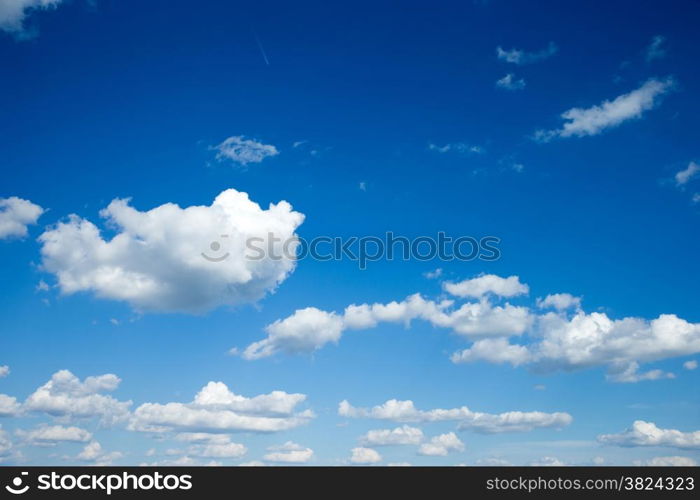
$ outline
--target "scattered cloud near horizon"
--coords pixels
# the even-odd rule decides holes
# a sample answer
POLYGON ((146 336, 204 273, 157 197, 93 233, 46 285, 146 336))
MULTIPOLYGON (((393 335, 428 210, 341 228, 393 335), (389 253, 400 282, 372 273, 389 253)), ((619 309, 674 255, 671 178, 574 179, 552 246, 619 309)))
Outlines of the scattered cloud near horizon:
POLYGON ((514 432, 526 432, 539 428, 560 428, 568 426, 573 420, 572 416, 564 412, 547 413, 536 411, 529 412, 511 411, 499 414, 491 414, 480 412, 475 412, 464 406, 458 408, 422 410, 417 409, 411 400, 401 400, 391 399, 382 404, 370 408, 354 407, 346 399, 340 403, 338 409, 338 415, 347 418, 366 418, 404 423, 419 423, 453 421, 458 422, 458 430, 470 430, 481 433, 492 434, 514 432))
POLYGON ((626 447, 647 446, 661 446, 685 449, 700 449, 700 431, 688 432, 684 432, 674 429, 667 429, 659 428, 655 423, 638 420, 633 423, 632 427, 618 434, 606 434, 598 436, 598 441, 602 443, 626 447))
MULTIPOLYGON (((66 369, 53 374, 48 382, 32 392, 10 417, 45 416, 53 420, 25 428, 16 428, 13 436, 0 427, 0 460, 18 460, 24 447, 57 448, 67 444, 84 446, 77 454, 64 455, 62 460, 107 465, 126 456, 122 452, 105 450, 95 436, 116 428, 150 434, 159 442, 171 441, 175 445, 159 452, 154 449, 144 452, 146 457, 161 456, 165 458, 152 463, 160 465, 221 465, 220 460, 240 460, 250 452, 246 445, 232 440, 231 433, 278 433, 312 423, 315 417, 311 409, 297 410, 308 398, 303 394, 277 391, 250 397, 235 394, 222 382, 208 382, 189 403, 142 403, 131 412, 131 401, 120 401, 106 394, 117 389, 122 380, 114 374, 91 376, 80 379, 66 369), (102 424, 90 431, 84 425, 96 421, 102 424)), ((453 422, 457 431, 469 431, 486 434, 534 431, 538 429, 560 429, 572 423, 573 417, 566 412, 510 411, 498 414, 475 412, 466 407, 418 409, 411 400, 392 399, 372 407, 355 407, 346 400, 339 402, 337 416, 346 419, 370 419, 400 423, 400 427, 370 430, 358 437, 359 445, 351 450, 350 464, 375 464, 384 460, 377 447, 412 447, 416 456, 441 457, 463 452, 467 446, 455 431, 427 436, 419 426, 442 422, 453 422)), ((661 447, 694 450, 700 449, 700 431, 685 431, 662 428, 652 422, 636 420, 631 428, 615 434, 600 434, 596 440, 603 445, 625 447, 661 447)), ((268 445, 261 460, 246 462, 240 465, 287 464, 304 464, 316 459, 314 450, 289 439, 278 445, 268 445)), ((671 456, 635 461, 645 465, 689 465, 691 458, 671 456)), ((488 465, 511 463, 500 458, 479 460, 477 464, 488 465)), ((555 465, 555 460, 542 460, 549 465, 555 465)), ((16 401, 14 397, 0 395, 16 401)))

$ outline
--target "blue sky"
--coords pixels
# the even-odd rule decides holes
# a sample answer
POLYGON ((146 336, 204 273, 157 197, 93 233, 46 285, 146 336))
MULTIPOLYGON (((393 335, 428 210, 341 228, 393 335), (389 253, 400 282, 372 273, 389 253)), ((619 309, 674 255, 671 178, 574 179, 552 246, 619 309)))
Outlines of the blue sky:
POLYGON ((428 8, 419 3, 213 2, 56 1, 45 9, 28 0, 1 0, 0 5, 0 108, 3 181, 0 193, 0 285, 0 459, 4 464, 139 463, 437 464, 540 463, 590 464, 693 463, 700 460, 698 381, 700 318, 698 306, 700 179, 697 133, 699 73, 698 6, 691 2, 614 2, 592 9, 584 2, 441 2, 428 8), (235 245, 223 263, 207 263, 199 255, 226 232, 234 241, 269 230, 287 237, 418 236, 497 236, 501 255, 497 261, 379 260, 361 271, 353 260, 248 262, 235 245))

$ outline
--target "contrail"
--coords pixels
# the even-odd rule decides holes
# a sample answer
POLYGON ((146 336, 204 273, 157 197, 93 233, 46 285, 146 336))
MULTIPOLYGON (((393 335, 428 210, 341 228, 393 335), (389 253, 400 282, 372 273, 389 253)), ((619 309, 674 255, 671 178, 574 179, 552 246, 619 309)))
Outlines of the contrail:
POLYGON ((252 31, 257 44, 260 50, 262 56, 267 66, 271 65, 270 64, 268 58, 260 40, 257 34, 253 28, 251 28, 252 31))

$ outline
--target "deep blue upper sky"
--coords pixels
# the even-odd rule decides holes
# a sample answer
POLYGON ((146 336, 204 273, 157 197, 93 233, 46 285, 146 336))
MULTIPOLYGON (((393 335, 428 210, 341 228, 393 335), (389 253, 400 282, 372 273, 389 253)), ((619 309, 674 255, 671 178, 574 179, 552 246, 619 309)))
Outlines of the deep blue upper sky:
MULTIPOLYGON (((9 365, 13 373, 0 381, 0 391, 22 400, 62 368, 82 377, 113 372, 124 380, 114 397, 141 402, 189 401, 209 380, 223 380, 237 393, 251 396, 277 389, 304 393, 319 419, 286 435, 249 437, 250 459, 259 459, 265 446, 290 439, 315 449, 316 463, 342 462, 365 430, 391 426, 360 419, 338 428, 337 404, 344 399, 365 407, 393 398, 413 400, 419 408, 468 406, 477 411, 568 411, 576 422, 561 433, 538 429, 531 435, 461 436, 469 451, 435 463, 469 462, 497 455, 520 464, 553 454, 570 463, 584 463, 599 455, 620 463, 679 451, 543 448, 534 454, 518 442, 557 440, 594 441, 597 434, 619 432, 640 418, 669 429, 698 430, 697 372, 684 371, 677 379, 615 385, 605 381, 603 369, 545 376, 494 364, 454 365, 447 358, 465 343, 422 322, 405 333, 400 325, 382 325, 375 333, 357 332, 313 355, 287 356, 251 362, 225 355, 228 349, 261 339, 264 326, 307 306, 338 312, 351 303, 396 301, 416 292, 437 298, 441 287, 421 274, 442 266, 446 278, 457 281, 483 273, 518 276, 530 286, 530 298, 565 291, 584 298, 585 310, 652 319, 671 312, 692 323, 699 322, 700 204, 691 202, 700 185, 675 186, 674 175, 699 158, 698 128, 700 76, 699 3, 687 1, 543 2, 336 2, 189 2, 96 0, 93 5, 77 0, 26 16, 26 27, 36 31, 28 40, 0 31, 0 159, 3 197, 18 196, 48 209, 24 240, 1 241, 0 365, 9 365), (297 232, 303 236, 381 235, 388 231, 408 235, 494 235, 501 238, 502 259, 494 263, 378 262, 361 272, 353 262, 302 262, 277 292, 252 307, 221 308, 204 315, 137 314, 126 304, 97 298, 91 294, 36 293, 40 278, 53 286, 57 279, 40 269, 40 245, 36 240, 45 227, 75 213, 104 227, 98 214, 114 198, 128 198, 141 211, 172 201, 180 206, 207 205, 227 187, 243 191, 264 207, 285 199, 307 218, 297 232), (671 77, 675 87, 640 116, 594 136, 562 138, 543 144, 532 139, 535 130, 561 127, 560 114, 573 107, 588 108, 639 88, 646 80, 671 77), (244 167, 216 161, 212 146, 239 134, 277 147, 280 155, 244 167), (511 65, 497 58, 496 47, 537 52, 552 42, 559 48, 551 58, 528 65, 511 65), (429 146, 462 143, 481 147, 483 153, 438 152, 429 146), (510 72, 527 82, 521 91, 498 88, 495 82, 510 72), (646 51, 654 36, 664 36, 664 56, 648 61, 646 51), (533 384, 546 384, 547 391, 532 391, 533 384)), ((122 437, 100 436, 103 447, 125 452, 124 464, 146 461, 144 436, 120 430, 122 437)), ((28 421, 0 421, 4 429, 25 428, 44 420, 28 421)), ((47 462, 45 450, 28 448, 23 455, 47 462)), ((398 452, 394 461, 430 463, 398 452)), ((678 373, 678 359, 656 364, 678 373)))

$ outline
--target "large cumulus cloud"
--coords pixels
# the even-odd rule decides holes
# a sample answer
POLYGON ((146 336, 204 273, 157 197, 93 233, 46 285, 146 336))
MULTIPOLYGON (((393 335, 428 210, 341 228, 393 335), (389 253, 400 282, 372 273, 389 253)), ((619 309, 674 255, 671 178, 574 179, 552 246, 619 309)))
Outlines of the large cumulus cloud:
POLYGON ((303 214, 293 211, 289 203, 282 201, 263 209, 243 192, 228 189, 217 196, 212 205, 181 207, 170 202, 146 211, 141 211, 131 206, 129 200, 115 199, 100 214, 117 233, 111 238, 104 237, 99 228, 89 220, 73 215, 43 233, 40 238, 44 269, 54 274, 63 293, 90 292, 102 298, 124 301, 140 311, 151 311, 200 313, 220 306, 254 302, 273 290, 294 270, 295 262, 290 251, 283 253, 283 245, 287 244, 287 251, 295 248, 295 231, 304 219, 303 214), (260 249, 269 249, 269 242, 279 259, 271 258, 269 252, 261 258, 261 252, 248 247, 253 245, 260 249))

